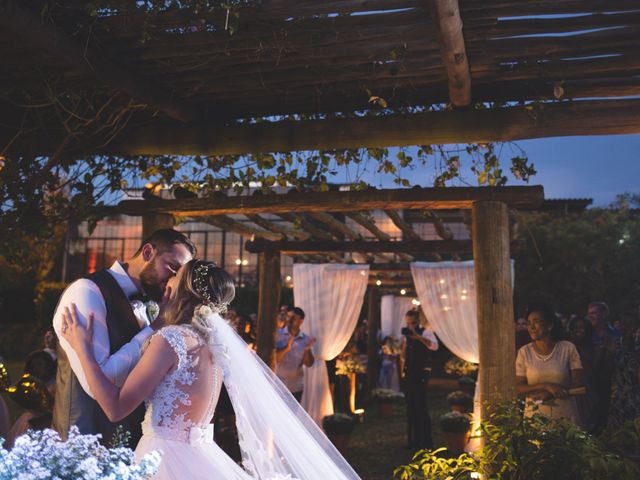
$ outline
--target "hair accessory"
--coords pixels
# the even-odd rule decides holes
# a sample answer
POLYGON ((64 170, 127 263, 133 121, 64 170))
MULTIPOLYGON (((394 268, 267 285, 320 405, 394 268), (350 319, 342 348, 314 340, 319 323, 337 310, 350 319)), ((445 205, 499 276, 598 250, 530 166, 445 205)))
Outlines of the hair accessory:
POLYGON ((216 268, 215 264, 202 263, 194 269, 193 286, 195 291, 201 298, 204 304, 210 307, 214 311, 221 315, 227 312, 227 304, 222 302, 216 302, 212 301, 209 286, 208 277, 211 269, 216 268))

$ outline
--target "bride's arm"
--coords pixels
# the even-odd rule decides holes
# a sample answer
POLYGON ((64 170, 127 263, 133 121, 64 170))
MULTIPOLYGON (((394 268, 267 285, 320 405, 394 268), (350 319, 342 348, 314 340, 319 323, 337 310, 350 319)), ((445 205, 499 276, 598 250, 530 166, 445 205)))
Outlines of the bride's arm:
POLYGON ((72 310, 66 309, 63 318, 63 327, 61 331, 63 336, 77 353, 90 388, 96 400, 111 422, 116 422, 125 417, 138 407, 151 393, 177 361, 177 357, 173 349, 162 336, 157 335, 153 337, 138 363, 127 377, 121 388, 116 387, 105 375, 96 361, 91 346, 91 331, 93 319, 91 314, 86 327, 77 321, 76 305, 72 305, 72 310))

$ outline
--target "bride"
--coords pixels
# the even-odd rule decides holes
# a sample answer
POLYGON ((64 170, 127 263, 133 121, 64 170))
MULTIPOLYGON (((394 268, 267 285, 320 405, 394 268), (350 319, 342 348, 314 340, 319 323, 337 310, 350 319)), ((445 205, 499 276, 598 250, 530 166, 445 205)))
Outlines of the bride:
POLYGON ((131 372, 121 388, 116 387, 102 372, 91 351, 92 317, 88 319, 86 327, 79 323, 74 306, 63 315, 63 335, 78 354, 90 387, 98 403, 112 422, 126 416, 145 400, 147 409, 142 426, 143 435, 136 449, 137 458, 153 450, 162 450, 162 461, 155 479, 294 480, 356 480, 358 476, 273 373, 249 348, 220 315, 235 295, 233 280, 228 273, 209 262, 193 260, 183 266, 169 282, 167 290, 168 299, 164 313, 165 326, 152 337, 138 364, 131 372), (223 381, 227 389, 235 411, 243 469, 239 466, 213 442, 213 428, 211 422, 223 381))

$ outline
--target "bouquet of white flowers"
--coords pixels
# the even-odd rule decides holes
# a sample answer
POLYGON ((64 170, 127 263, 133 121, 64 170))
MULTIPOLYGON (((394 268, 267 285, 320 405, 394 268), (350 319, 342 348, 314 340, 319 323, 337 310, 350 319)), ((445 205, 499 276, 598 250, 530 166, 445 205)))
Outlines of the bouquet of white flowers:
POLYGON ((357 374, 362 373, 366 373, 366 360, 360 355, 346 355, 342 357, 337 359, 336 364, 336 375, 346 375, 354 373, 357 374))
POLYGON ((157 472, 160 461, 160 452, 152 452, 145 455, 139 463, 135 463, 133 450, 125 447, 106 448, 98 442, 100 435, 81 435, 76 427, 72 427, 67 441, 62 441, 57 432, 49 429, 41 431, 30 431, 16 439, 14 447, 10 452, 0 447, 0 480, 69 480, 73 479, 92 480, 139 480, 148 479, 157 472))

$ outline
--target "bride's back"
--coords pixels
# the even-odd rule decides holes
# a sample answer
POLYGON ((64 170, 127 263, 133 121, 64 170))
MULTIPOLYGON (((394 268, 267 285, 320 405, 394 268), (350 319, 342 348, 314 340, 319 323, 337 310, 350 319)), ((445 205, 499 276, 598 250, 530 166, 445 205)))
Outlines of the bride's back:
POLYGON ((198 435, 208 426, 212 418, 218 399, 222 383, 222 371, 216 363, 211 350, 194 328, 187 325, 174 325, 162 328, 157 334, 162 336, 172 348, 177 358, 177 363, 166 375, 150 396, 146 402, 147 410, 143 424, 143 433, 165 438, 185 441, 194 434, 198 435))

